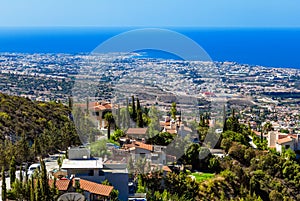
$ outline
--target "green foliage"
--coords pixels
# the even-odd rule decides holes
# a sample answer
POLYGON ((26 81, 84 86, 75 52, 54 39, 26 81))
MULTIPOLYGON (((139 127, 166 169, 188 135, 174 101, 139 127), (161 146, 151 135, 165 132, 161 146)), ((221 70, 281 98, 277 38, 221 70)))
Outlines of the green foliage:
POLYGON ((166 177, 164 178, 165 186, 166 190, 172 195, 173 195, 177 194, 179 197, 183 197, 186 199, 184 200, 196 199, 199 192, 199 187, 197 182, 192 180, 189 176, 188 178, 187 175, 181 172, 182 173, 177 174, 175 173, 168 173, 166 177))
POLYGON ((10 162, 10 169, 9 173, 10 177, 10 183, 11 185, 15 182, 16 178, 16 163, 15 158, 13 155, 10 162))
POLYGON ((146 193, 146 187, 145 183, 144 183, 141 175, 138 176, 138 180, 137 191, 135 192, 140 193, 146 193))
POLYGON ((150 123, 148 125, 148 132, 147 130, 149 137, 150 138, 151 138, 159 134, 160 130, 160 126, 159 122, 160 116, 159 112, 155 106, 151 106, 150 110, 149 111, 149 118, 150 123))
POLYGON ((69 108, 61 104, 51 102, 51 103, 32 101, 25 98, 14 96, 10 96, 0 93, 0 125, 0 134, 2 137, 0 143, 0 148, 2 148, 0 161, 0 165, 4 165, 4 160, 9 161, 13 155, 18 164, 22 161, 34 161, 35 157, 55 152, 58 150, 66 150, 68 146, 73 145, 80 144, 80 141, 75 129, 73 122, 69 118, 71 112, 69 108), (10 136, 11 138, 4 139, 4 136, 10 136))
POLYGON ((91 143, 89 147, 90 147, 91 153, 94 156, 101 157, 105 158, 103 157, 108 156, 111 154, 107 148, 106 144, 107 142, 107 140, 103 140, 105 139, 101 140, 91 143))
POLYGON ((174 138, 174 135, 171 134, 167 132, 163 132, 159 133, 160 134, 154 136, 154 137, 147 139, 147 143, 150 144, 165 146, 166 146, 172 142, 174 138))
POLYGON ((192 176, 194 176, 197 182, 201 182, 205 181, 214 177, 216 175, 209 173, 200 173, 196 172, 198 173, 192 173, 192 176))
POLYGON ((209 163, 208 167, 210 170, 211 171, 217 173, 219 173, 221 171, 220 162, 218 158, 216 157, 212 157, 209 159, 209 163))
POLYGON ((111 112, 107 112, 104 116, 104 118, 107 122, 108 123, 107 132, 107 139, 110 139, 111 126, 114 122, 114 118, 112 113, 111 112))
POLYGON ((116 129, 110 139, 116 142, 118 142, 120 138, 125 136, 125 135, 124 131, 120 129, 116 129))
POLYGON ((132 108, 131 117, 133 120, 134 121, 136 121, 137 117, 136 107, 135 104, 135 100, 134 96, 132 96, 132 100, 131 107, 132 108))
POLYGON ((234 142, 238 142, 244 145, 249 146, 249 141, 248 136, 247 136, 243 134, 232 131, 226 131, 222 133, 222 138, 225 139, 229 139, 229 140, 234 142))
POLYGON ((171 106, 170 112, 171 116, 172 119, 176 120, 177 109, 176 106, 176 102, 173 102, 171 106))
POLYGON ((2 201, 6 201, 7 196, 6 185, 5 170, 3 165, 1 173, 2 180, 2 184, 1 189, 2 187, 2 195, 1 193, 2 197, 2 201))

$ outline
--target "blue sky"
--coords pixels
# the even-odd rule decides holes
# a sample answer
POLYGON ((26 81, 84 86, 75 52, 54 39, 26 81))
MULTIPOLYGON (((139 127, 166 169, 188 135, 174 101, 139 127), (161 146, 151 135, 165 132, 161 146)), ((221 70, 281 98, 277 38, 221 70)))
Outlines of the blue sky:
POLYGON ((300 27, 300 0, 1 0, 0 9, 0 26, 105 26, 117 26, 165 27, 174 26, 207 27, 300 27))

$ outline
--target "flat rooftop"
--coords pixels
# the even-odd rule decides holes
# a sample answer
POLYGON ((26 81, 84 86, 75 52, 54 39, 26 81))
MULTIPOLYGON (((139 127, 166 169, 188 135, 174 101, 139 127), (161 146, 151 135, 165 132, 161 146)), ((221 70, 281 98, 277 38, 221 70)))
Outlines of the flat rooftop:
POLYGON ((97 159, 96 157, 95 159, 91 159, 77 160, 74 159, 74 160, 65 159, 63 160, 62 169, 102 169, 103 167, 103 163, 102 158, 97 159))

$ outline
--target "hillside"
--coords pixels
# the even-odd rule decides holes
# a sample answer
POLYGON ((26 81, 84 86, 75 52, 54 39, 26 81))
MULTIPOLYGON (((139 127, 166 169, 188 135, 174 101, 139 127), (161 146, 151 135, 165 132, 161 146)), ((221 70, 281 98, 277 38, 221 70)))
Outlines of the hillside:
POLYGON ((32 161, 37 156, 52 153, 58 150, 66 150, 69 145, 76 144, 80 144, 79 139, 72 121, 70 119, 70 108, 60 103, 50 102, 42 102, 32 101, 26 98, 14 96, 10 96, 0 93, 0 138, 1 144, 0 155, 6 157, 1 157, 0 162, 2 165, 5 159, 9 160, 10 156, 14 154, 18 162, 25 161, 32 161))

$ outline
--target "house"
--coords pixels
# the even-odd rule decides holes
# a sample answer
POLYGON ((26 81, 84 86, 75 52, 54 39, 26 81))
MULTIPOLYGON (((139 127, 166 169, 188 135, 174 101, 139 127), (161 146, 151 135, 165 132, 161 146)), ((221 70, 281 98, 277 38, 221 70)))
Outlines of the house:
POLYGON ((111 103, 103 101, 102 101, 100 102, 95 102, 93 106, 91 108, 93 112, 92 113, 93 115, 97 117, 98 123, 98 128, 100 129, 104 129, 106 126, 106 122, 105 124, 104 117, 105 113, 110 112, 112 112, 113 107, 114 108, 116 109, 118 107, 114 105, 114 107, 111 103))
POLYGON ((294 143, 295 145, 295 141, 293 137, 289 136, 281 139, 278 139, 276 142, 275 148, 276 146, 276 151, 280 152, 281 153, 283 149, 283 148, 287 150, 288 149, 295 150, 294 143))
POLYGON ((124 145, 124 149, 129 151, 128 152, 130 153, 133 160, 137 160, 141 158, 145 158, 150 161, 151 161, 152 164, 166 164, 166 151, 165 153, 166 147, 164 146, 152 145, 137 141, 133 140, 130 144, 126 144, 124 145))
POLYGON ((149 129, 145 128, 129 128, 126 132, 127 137, 132 139, 141 140, 146 138, 147 136, 147 130, 149 129))
POLYGON ((62 169, 67 171, 68 178, 79 178, 84 181, 87 181, 96 183, 100 183, 104 181, 104 180, 108 180, 119 192, 119 199, 124 200, 128 200, 128 173, 127 169, 126 164, 122 164, 114 165, 108 163, 102 160, 102 158, 92 158, 90 155, 90 150, 85 147, 76 147, 72 148, 69 148, 68 152, 69 158, 63 160, 62 169))
MULTIPOLYGON (((87 201, 105 201, 110 200, 110 195, 114 187, 93 182, 79 178, 75 178, 71 180, 67 179, 62 179, 55 181, 56 188, 58 189, 61 195, 63 195, 66 193, 71 192, 75 192, 78 187, 83 191, 84 196, 87 201)), ((54 180, 49 180, 49 186, 53 185, 54 180)))
POLYGON ((288 134, 280 133, 277 131, 270 131, 267 138, 268 140, 268 147, 273 148, 277 149, 275 150, 281 153, 283 149, 293 149, 291 150, 296 151, 300 150, 300 134, 288 134))

